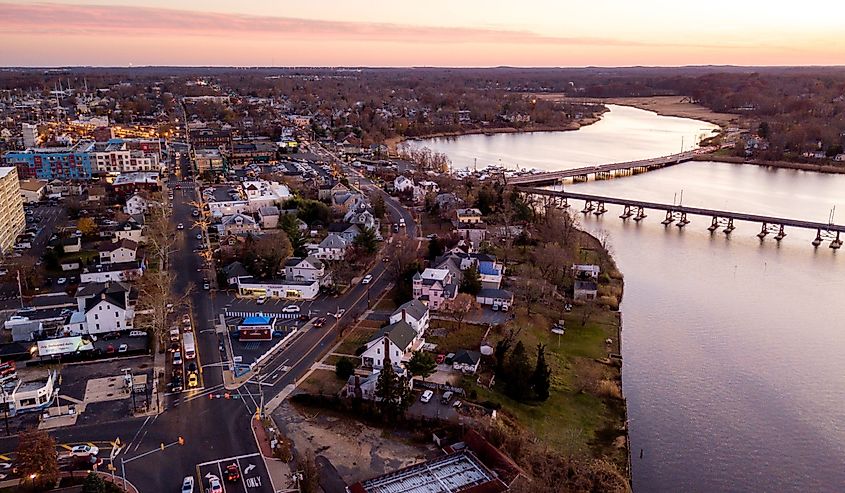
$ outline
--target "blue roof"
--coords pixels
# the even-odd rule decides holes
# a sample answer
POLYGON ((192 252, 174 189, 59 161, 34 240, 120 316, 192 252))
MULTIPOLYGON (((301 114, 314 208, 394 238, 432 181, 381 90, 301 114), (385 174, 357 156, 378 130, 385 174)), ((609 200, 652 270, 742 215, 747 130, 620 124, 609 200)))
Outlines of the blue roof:
POLYGON ((488 275, 499 275, 499 270, 495 268, 494 264, 488 261, 484 261, 479 263, 478 269, 481 274, 488 275))
POLYGON ((243 319, 242 325, 265 325, 269 324, 271 320, 269 316, 259 315, 261 316, 250 316, 243 319))

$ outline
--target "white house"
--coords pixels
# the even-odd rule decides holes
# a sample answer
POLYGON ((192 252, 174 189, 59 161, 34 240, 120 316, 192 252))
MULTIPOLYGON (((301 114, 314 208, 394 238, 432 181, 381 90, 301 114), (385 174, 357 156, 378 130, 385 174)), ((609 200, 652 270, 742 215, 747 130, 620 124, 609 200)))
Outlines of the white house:
POLYGON ((418 300, 412 300, 401 305, 393 312, 389 318, 389 323, 393 324, 403 320, 407 322, 415 331, 419 337, 423 337, 429 326, 429 309, 425 304, 418 300))
POLYGON ((133 329, 134 309, 130 301, 130 286, 120 282, 95 282, 79 286, 76 295, 78 306, 78 310, 71 315, 69 321, 65 325, 65 332, 69 335, 97 334, 130 329, 133 329))
POLYGON ((261 228, 268 229, 273 229, 278 227, 279 216, 280 212, 278 207, 274 206, 265 206, 260 208, 259 208, 258 212, 260 220, 260 224, 261 228))
POLYGON ((119 263, 136 261, 137 256, 138 244, 132 240, 122 239, 115 242, 108 243, 100 246, 99 253, 100 263, 119 263))
POLYGON ((143 243, 145 239, 143 235, 143 227, 132 221, 127 221, 122 224, 117 226, 114 231, 114 238, 118 240, 127 239, 137 243, 143 243))
POLYGON ((233 234, 252 233, 260 232, 260 229, 255 220, 250 216, 239 213, 223 217, 222 221, 218 228, 221 235, 233 234))
POLYGON ((343 238, 336 234, 331 233, 319 244, 315 255, 318 259, 325 260, 343 260, 348 244, 343 238))
POLYGON ((385 355, 389 353, 390 363, 398 365, 410 359, 412 351, 423 343, 424 339, 405 321, 389 324, 378 331, 370 341, 366 343, 366 349, 361 355, 363 367, 378 369, 384 368, 385 355))
POLYGON ((394 190, 398 192, 404 192, 413 190, 415 186, 414 181, 402 175, 399 175, 394 180, 394 190))
POLYGON ((134 261, 102 264, 98 265, 84 267, 83 271, 80 275, 80 282, 84 283, 93 282, 103 283, 115 281, 129 281, 139 279, 143 274, 145 267, 143 262, 139 260, 134 261))
POLYGON ((123 209, 126 214, 133 215, 138 214, 142 214, 146 213, 149 207, 149 201, 140 195, 138 194, 134 194, 126 200, 126 204, 123 209))
POLYGON ((285 263, 285 277, 287 280, 306 281, 321 281, 325 275, 325 268, 322 262, 314 256, 309 256, 304 258, 298 257, 290 257, 285 263))

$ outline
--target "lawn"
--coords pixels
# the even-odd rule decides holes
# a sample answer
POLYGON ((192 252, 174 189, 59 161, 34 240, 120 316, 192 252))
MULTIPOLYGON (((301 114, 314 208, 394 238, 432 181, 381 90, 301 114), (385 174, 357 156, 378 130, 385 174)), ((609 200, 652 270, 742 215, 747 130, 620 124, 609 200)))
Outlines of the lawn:
POLYGON ((338 379, 334 372, 329 370, 314 370, 307 379, 298 386, 298 390, 308 393, 315 394, 319 394, 332 395, 341 390, 345 382, 338 379))
POLYGON ((377 332, 378 328, 366 327, 359 325, 345 336, 339 347, 334 350, 334 352, 345 354, 355 354, 356 349, 365 343, 377 332))
POLYGON ((426 342, 436 344, 438 353, 448 353, 463 349, 478 351, 483 335, 487 329, 486 325, 479 325, 463 323, 460 329, 457 329, 457 324, 453 322, 434 319, 430 322, 431 328, 426 336, 426 342), (446 333, 441 336, 433 335, 442 332, 446 333))
MULTIPOLYGON (((626 457, 625 450, 614 447, 614 440, 624 434, 624 402, 620 399, 617 384, 620 374, 618 368, 606 363, 608 354, 618 352, 617 327, 619 316, 617 312, 597 308, 591 312, 582 327, 584 307, 575 306, 573 311, 564 314, 565 335, 559 336, 550 332, 551 325, 560 315, 550 310, 528 315, 524 309, 517 310, 517 319, 491 337, 493 343, 503 337, 510 329, 519 330, 518 336, 527 349, 532 366, 536 358, 537 344, 545 344, 546 360, 552 371, 552 391, 548 402, 519 403, 504 395, 497 386, 491 389, 477 385, 474 379, 466 378, 464 384, 466 390, 475 389, 479 402, 488 401, 499 403, 505 411, 553 447, 564 452, 590 451, 597 456, 606 456, 624 468, 626 457), (605 342, 611 338, 611 345, 605 342)), ((490 370, 482 381, 489 381, 490 370)))

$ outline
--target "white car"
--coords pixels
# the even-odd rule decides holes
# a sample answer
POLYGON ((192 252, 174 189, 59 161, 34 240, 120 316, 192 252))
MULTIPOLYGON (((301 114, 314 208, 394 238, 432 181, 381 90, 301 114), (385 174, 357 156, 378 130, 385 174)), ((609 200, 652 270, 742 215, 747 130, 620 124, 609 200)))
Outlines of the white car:
POLYGON ((194 493, 194 480, 193 476, 186 476, 183 480, 181 489, 181 493, 194 493))
POLYGON ((425 390, 422 394, 420 400, 421 402, 426 403, 430 402, 430 401, 434 394, 432 390, 425 390))
POLYGON ((58 279, 57 282, 58 285, 62 285, 66 283, 67 282, 67 278, 62 277, 58 279))
POLYGON ((208 481, 209 486, 208 491, 210 493, 223 493, 223 489, 219 478, 213 475, 208 481))
POLYGON ((177 230, 183 230, 184 228, 184 224, 182 223, 178 223, 177 226, 177 230))
POLYGON ((95 446, 85 445, 78 445, 71 448, 70 453, 71 456, 81 457, 88 456, 95 456, 99 453, 99 449, 95 446))
POLYGON ((196 238, 198 240, 202 240, 203 238, 202 233, 197 233, 196 238))
POLYGON ((267 297, 265 296, 261 296, 256 299, 256 304, 261 305, 263 304, 267 301, 267 297))
POLYGON ((301 308, 297 305, 287 305, 289 306, 285 306, 282 310, 283 313, 299 313, 301 308))
POLYGON ((373 277, 371 274, 368 274, 362 279, 361 284, 368 284, 372 281, 373 277))

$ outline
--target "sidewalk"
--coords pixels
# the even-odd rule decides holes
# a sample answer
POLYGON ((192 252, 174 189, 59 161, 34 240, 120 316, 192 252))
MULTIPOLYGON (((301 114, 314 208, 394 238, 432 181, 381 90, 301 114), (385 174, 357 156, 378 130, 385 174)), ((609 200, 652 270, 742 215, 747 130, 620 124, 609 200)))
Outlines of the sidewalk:
MULTIPOLYGON (((251 420, 251 426, 254 437, 264 460, 266 468, 270 477, 272 485, 274 491, 280 491, 280 486, 286 486, 290 482, 291 472, 289 465, 274 456, 271 444, 272 437, 268 435, 267 431, 259 418, 255 417, 251 420)), ((271 427, 278 431, 278 428, 270 416, 271 427)))

